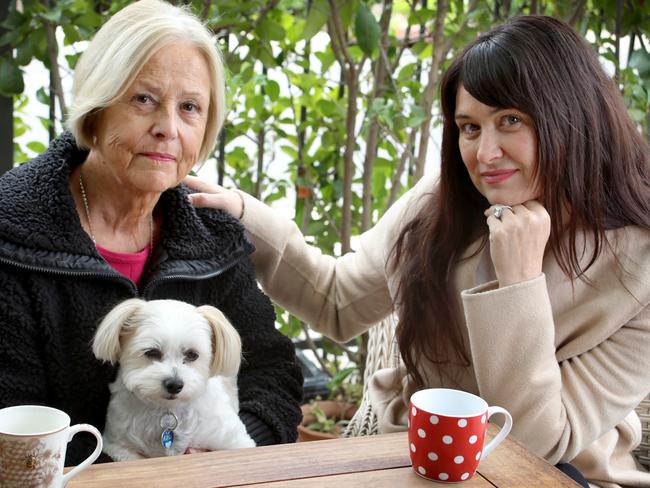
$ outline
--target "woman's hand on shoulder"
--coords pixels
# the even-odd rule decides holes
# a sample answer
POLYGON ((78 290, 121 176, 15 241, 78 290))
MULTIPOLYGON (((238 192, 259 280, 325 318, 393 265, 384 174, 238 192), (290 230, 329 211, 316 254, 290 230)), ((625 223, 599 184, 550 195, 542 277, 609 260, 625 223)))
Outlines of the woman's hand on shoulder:
POLYGON ((492 260, 500 288, 535 278, 541 274, 544 254, 550 234, 550 216, 544 207, 537 201, 532 200, 522 204, 504 208, 500 219, 494 216, 495 205, 485 211, 489 229, 490 251, 492 260))
POLYGON ((197 208, 211 208, 224 210, 240 220, 243 215, 244 206, 243 197, 237 192, 226 189, 218 185, 206 182, 197 177, 192 176, 188 176, 181 182, 197 192, 188 196, 190 203, 197 208))

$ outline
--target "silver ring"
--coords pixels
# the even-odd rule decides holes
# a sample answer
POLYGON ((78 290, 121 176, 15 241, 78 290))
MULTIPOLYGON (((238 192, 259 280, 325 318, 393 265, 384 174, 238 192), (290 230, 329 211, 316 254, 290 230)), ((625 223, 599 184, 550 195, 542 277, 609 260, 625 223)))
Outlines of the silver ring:
POLYGON ((501 220, 502 215, 504 209, 508 209, 512 211, 512 207, 508 205, 506 205, 496 204, 493 209, 493 214, 496 219, 501 220))

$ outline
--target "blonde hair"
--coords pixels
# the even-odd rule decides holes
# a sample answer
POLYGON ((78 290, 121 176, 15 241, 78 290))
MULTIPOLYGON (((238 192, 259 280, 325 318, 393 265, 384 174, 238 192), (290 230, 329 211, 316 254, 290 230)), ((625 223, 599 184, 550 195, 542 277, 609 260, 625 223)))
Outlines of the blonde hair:
POLYGON ((73 85, 73 102, 68 115, 67 125, 80 147, 89 148, 93 146, 92 117, 103 109, 111 105, 124 94, 148 59, 159 49, 172 42, 185 41, 194 45, 205 58, 210 74, 210 102, 205 133, 197 162, 204 162, 212 152, 225 117, 225 93, 224 70, 221 53, 216 45, 212 34, 202 22, 186 8, 177 7, 160 0, 140 0, 120 10, 99 30, 82 55, 76 67, 73 85))

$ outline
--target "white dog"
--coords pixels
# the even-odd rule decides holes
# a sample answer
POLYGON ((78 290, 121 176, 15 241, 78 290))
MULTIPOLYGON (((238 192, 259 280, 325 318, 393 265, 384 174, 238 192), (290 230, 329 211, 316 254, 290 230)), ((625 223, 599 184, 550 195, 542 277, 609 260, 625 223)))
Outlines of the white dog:
POLYGON ((236 377, 241 359, 241 342, 238 333, 219 310, 210 306, 195 307, 189 304, 173 300, 159 300, 147 302, 139 299, 129 299, 115 307, 103 320, 97 329, 93 342, 93 352, 98 359, 112 363, 119 362, 120 367, 116 381, 110 385, 111 396, 104 433, 104 451, 115 460, 124 460, 182 454, 189 447, 216 450, 256 446, 238 416, 239 411, 236 377))

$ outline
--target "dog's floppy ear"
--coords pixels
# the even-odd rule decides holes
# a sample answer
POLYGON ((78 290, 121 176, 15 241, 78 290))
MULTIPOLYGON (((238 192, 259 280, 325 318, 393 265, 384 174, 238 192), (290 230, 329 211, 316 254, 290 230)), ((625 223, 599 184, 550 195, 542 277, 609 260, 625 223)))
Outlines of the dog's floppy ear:
POLYGON ((211 367, 211 375, 217 375, 234 376, 238 372, 241 361, 241 340, 238 333, 221 311, 214 307, 205 305, 197 308, 197 311, 207 320, 211 327, 213 332, 213 359, 211 367))
POLYGON ((128 321, 146 302, 140 299, 134 298, 122 302, 115 307, 107 314, 99 325, 93 340, 92 348, 95 356, 100 360, 109 362, 113 364, 117 362, 120 352, 120 335, 124 326, 126 325, 128 321))

